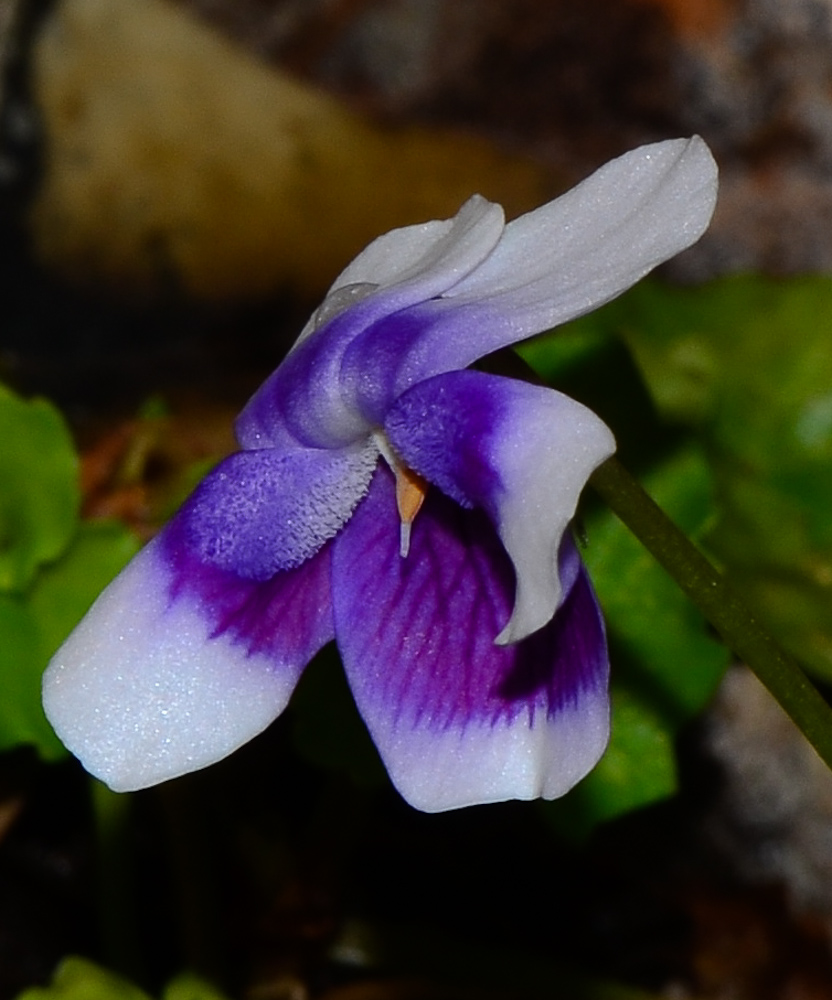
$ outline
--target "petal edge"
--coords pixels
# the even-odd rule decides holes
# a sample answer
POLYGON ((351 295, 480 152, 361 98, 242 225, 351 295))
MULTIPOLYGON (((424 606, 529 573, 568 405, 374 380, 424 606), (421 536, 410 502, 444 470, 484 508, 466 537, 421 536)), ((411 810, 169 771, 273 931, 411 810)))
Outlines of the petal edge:
MULTIPOLYGON (((43 678, 43 707, 58 736, 90 772, 117 791, 134 791, 218 762, 264 729, 283 711, 310 652, 304 648, 292 663, 276 664, 273 650, 256 635, 246 644, 238 630, 215 619, 197 585, 176 586, 176 569, 165 551, 171 539, 163 533, 141 551, 103 593, 53 658, 43 678)), ((325 631, 314 642, 318 646, 329 637, 325 631)), ((324 569, 328 585, 328 552, 324 569)))

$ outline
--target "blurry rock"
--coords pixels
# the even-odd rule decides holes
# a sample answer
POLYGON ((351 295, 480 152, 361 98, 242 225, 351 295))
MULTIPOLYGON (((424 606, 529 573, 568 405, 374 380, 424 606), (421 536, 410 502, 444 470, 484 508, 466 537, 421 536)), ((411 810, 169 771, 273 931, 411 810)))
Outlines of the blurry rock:
POLYGON ((338 92, 350 95, 400 118, 452 122, 505 138, 577 177, 625 149, 653 139, 699 132, 711 144, 723 170, 716 220, 702 242, 671 264, 675 274, 694 281, 730 271, 757 269, 779 272, 832 269, 832 3, 828 0, 424 0, 327 1, 323 0, 178 0, 195 9, 254 50, 338 92))
POLYGON ((396 225, 451 215, 474 190, 503 202, 513 215, 551 196, 551 171, 499 154, 483 141, 453 134, 378 128, 345 109, 337 101, 262 64, 194 18, 162 0, 63 0, 44 28, 36 48, 34 84, 44 119, 46 150, 45 180, 31 216, 32 235, 40 258, 74 278, 152 292, 171 292, 212 299, 263 296, 288 286, 302 294, 317 294, 343 265, 375 235, 396 225))
POLYGON ((19 18, 18 12, 20 5, 20 0, 6 0, 0 7, 0 108, 3 104, 5 89, 5 73, 14 45, 14 35, 17 22, 19 18))
POLYGON ((758 885, 782 885, 795 912, 821 917, 832 939, 832 774, 765 688, 746 667, 735 667, 727 674, 706 723, 705 748, 718 763, 723 777, 718 805, 708 820, 708 837, 740 876, 758 885))

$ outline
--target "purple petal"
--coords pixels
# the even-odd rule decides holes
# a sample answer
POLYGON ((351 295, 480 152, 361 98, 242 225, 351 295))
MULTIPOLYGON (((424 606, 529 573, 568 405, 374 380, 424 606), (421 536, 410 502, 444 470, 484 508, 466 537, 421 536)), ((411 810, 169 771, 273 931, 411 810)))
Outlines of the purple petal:
POLYGON ((557 559, 562 537, 575 513, 578 499, 590 473, 616 450, 610 429, 590 410, 559 392, 471 370, 436 376, 415 386, 397 401, 387 416, 384 429, 392 446, 406 464, 463 506, 484 508, 493 521, 518 576, 513 614, 496 641, 513 642, 526 637, 549 621, 562 598, 557 559))
POLYGON ((430 812, 484 802, 561 796, 592 768, 602 753, 608 736, 607 661, 603 624, 589 584, 570 540, 564 543, 563 576, 571 582, 565 602, 551 624, 528 639, 509 646, 495 646, 493 637, 509 614, 515 584, 511 566, 487 518, 479 511, 465 510, 433 489, 414 523, 410 554, 400 558, 393 478, 387 469, 380 468, 366 498, 333 546, 333 596, 337 638, 354 696, 396 787, 412 805, 430 812))
MULTIPOLYGON (((311 447, 331 448, 349 444, 366 435, 372 429, 365 416, 355 405, 354 393, 341 383, 341 362, 350 343, 372 324, 394 312, 441 294, 478 266, 498 242, 504 226, 503 208, 475 195, 452 219, 396 230, 374 241, 347 269, 332 288, 338 302, 325 302, 304 330, 295 348, 246 405, 236 424, 237 437, 244 448, 287 447, 293 441, 311 447), (345 289, 358 283, 355 304, 339 312, 341 305, 351 300, 345 289), (366 295, 368 283, 378 285, 380 290, 366 295), (324 317, 324 323, 316 329, 316 317, 324 317)), ((374 362, 367 371, 378 370, 374 362)))
POLYGON ((204 479, 176 516, 184 545, 202 562, 253 580, 266 580, 279 571, 295 568, 315 554, 342 527, 367 489, 378 458, 377 448, 369 441, 350 449, 333 450, 303 449, 285 454, 275 449, 239 452, 228 457, 204 479))
POLYGON ((420 303, 378 322, 356 339, 344 357, 344 383, 360 385, 360 376, 378 364, 385 375, 384 382, 361 384, 359 404, 370 419, 379 419, 395 397, 420 380, 443 371, 464 368, 486 354, 529 337, 591 311, 623 292, 656 266, 697 241, 708 225, 716 200, 717 168, 705 143, 696 137, 644 146, 609 163, 562 197, 510 223, 492 253, 475 269, 436 299, 420 303))
POLYGON ((43 679, 44 711, 61 739, 90 772, 119 792, 140 789, 200 768, 222 759, 263 730, 284 708, 305 664, 333 634, 330 594, 330 545, 302 566, 260 584, 203 564, 184 548, 177 521, 149 544, 105 591, 53 659, 43 679))

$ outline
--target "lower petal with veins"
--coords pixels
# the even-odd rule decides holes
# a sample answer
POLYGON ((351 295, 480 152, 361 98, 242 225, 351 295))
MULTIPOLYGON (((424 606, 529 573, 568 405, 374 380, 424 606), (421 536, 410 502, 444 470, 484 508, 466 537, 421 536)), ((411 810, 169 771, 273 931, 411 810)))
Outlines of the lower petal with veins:
POLYGON ((413 806, 430 812, 478 803, 562 795, 594 766, 607 744, 609 720, 607 689, 608 663, 603 625, 593 592, 570 539, 563 544, 562 559, 565 600, 552 623, 529 638, 510 646, 495 646, 493 639, 510 611, 514 588, 513 569, 488 519, 478 511, 464 509, 432 488, 414 524, 408 558, 400 558, 393 475, 380 467, 365 499, 333 546, 333 597, 337 639, 353 694, 396 787, 413 806))

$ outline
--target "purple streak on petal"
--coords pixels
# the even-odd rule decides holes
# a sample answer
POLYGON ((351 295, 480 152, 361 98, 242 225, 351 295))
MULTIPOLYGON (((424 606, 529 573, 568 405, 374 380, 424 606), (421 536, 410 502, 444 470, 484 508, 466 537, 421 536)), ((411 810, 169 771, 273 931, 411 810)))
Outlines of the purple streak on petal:
POLYGON ((326 544, 312 557, 296 568, 274 574, 271 578, 261 581, 244 578, 235 573, 204 562, 188 544, 182 521, 177 517, 167 527, 159 540, 172 577, 169 586, 170 600, 174 603, 184 598, 196 601, 205 620, 207 633, 213 640, 225 637, 245 651, 246 656, 268 656, 275 671, 289 670, 297 677, 305 665, 320 648, 334 637, 330 588, 331 544, 326 544))
POLYGON ((370 440, 355 448, 335 450, 305 449, 284 454, 275 449, 239 452, 228 457, 204 479, 176 516, 183 543, 203 563, 236 573, 241 578, 263 581, 280 571, 294 568, 315 554, 345 523, 368 487, 379 454, 370 440))
MULTIPOLYGON (((404 269, 384 263, 380 277, 395 277, 395 282, 364 298, 314 331, 305 330, 303 338, 274 373, 254 395, 238 418, 236 432, 243 448, 286 447, 293 441, 309 447, 331 448, 348 444, 367 434, 371 428, 355 401, 353 393, 340 378, 343 355, 354 339, 384 317, 441 294, 478 266, 497 243, 505 225, 501 207, 476 196, 467 202, 452 220, 425 224, 430 238, 409 238, 407 230, 387 234, 366 250, 368 267, 386 247, 393 253, 398 241, 403 240, 404 269)), ((363 265, 358 268, 359 258, 344 274, 354 280, 373 282, 374 278, 363 265)))
POLYGON ((574 516, 579 496, 591 472, 615 451, 612 433, 594 413, 575 401, 556 391, 467 369, 432 377, 404 393, 389 411, 384 427, 389 441, 406 464, 465 507, 480 507, 489 515, 515 568, 518 583, 514 611, 498 641, 511 642, 525 638, 550 620, 560 600, 561 585, 557 568, 557 556, 564 532, 574 516))
POLYGON ((493 639, 510 613, 514 589, 513 570, 487 518, 478 511, 464 509, 432 489, 414 524, 408 558, 398 555, 398 520, 390 472, 379 468, 369 493, 333 546, 333 596, 337 639, 356 701, 397 787, 417 807, 433 810, 507 798, 560 795, 596 762, 606 740, 606 684, 608 667, 603 626, 593 594, 570 541, 563 546, 564 578, 572 587, 552 624, 513 646, 496 646, 493 639), (550 761, 549 751, 559 756, 562 738, 572 747, 569 756, 550 761), (585 739, 580 720, 587 713, 585 739))

